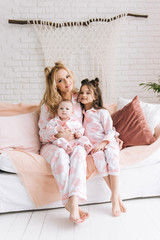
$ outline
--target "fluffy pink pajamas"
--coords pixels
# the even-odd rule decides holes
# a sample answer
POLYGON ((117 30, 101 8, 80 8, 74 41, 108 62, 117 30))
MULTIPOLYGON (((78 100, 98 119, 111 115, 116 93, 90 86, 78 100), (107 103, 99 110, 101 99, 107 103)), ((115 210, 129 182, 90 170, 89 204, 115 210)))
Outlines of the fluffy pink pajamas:
POLYGON ((95 146, 103 141, 107 141, 110 143, 105 146, 105 150, 96 152, 95 153, 91 153, 93 157, 95 165, 100 175, 104 177, 104 176, 111 175, 118 175, 119 173, 119 148, 118 144, 115 139, 116 132, 113 129, 113 125, 112 120, 109 113, 106 109, 96 109, 92 108, 86 111, 83 112, 84 116, 84 123, 83 125, 85 129, 85 134, 89 139, 92 145, 95 146))
POLYGON ((42 147, 41 149, 41 153, 40 153, 48 162, 51 165, 52 173, 56 180, 58 184, 61 194, 62 200, 65 205, 69 197, 73 195, 77 195, 82 203, 84 201, 86 200, 86 152, 84 148, 82 146, 78 145, 74 148, 72 152, 69 156, 63 148, 60 148, 55 145, 48 143, 48 144, 42 147))
MULTIPOLYGON (((75 146, 69 156, 64 149, 52 144, 53 138, 47 134, 46 128, 48 123, 51 119, 51 116, 47 109, 46 105, 42 105, 41 110, 39 121, 39 126, 40 130, 39 132, 42 145, 40 153, 46 160, 51 166, 53 176, 54 176, 58 184, 61 193, 61 197, 64 204, 67 202, 69 197, 73 195, 77 195, 81 201, 86 201, 86 152, 84 148, 80 145, 75 146)), ((80 104, 76 102, 77 96, 73 94, 72 100, 74 107, 74 118, 82 121, 82 114, 80 104)))
POLYGON ((105 150, 96 152, 97 153, 92 153, 92 156, 96 167, 100 175, 103 177, 110 175, 118 175, 119 173, 119 147, 117 142, 115 141, 113 141, 108 144, 107 145, 105 150))

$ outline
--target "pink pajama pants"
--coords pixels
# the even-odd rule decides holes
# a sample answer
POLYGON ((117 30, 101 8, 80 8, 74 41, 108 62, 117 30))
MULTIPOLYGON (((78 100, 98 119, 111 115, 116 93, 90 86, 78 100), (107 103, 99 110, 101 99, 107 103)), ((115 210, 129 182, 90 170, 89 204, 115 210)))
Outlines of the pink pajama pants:
POLYGON ((51 166, 52 173, 57 182, 58 185, 60 190, 62 201, 64 205, 66 204, 70 196, 75 195, 79 197, 79 202, 84 202, 86 199, 86 152, 84 148, 82 146, 78 145, 74 147, 72 152, 69 156, 64 149, 50 143, 48 143, 41 148, 41 152, 40 153, 47 161, 51 166))
POLYGON ((119 147, 117 142, 113 140, 113 141, 106 145, 105 149, 106 150, 102 151, 101 150, 95 153, 91 153, 96 167, 99 173, 102 177, 110 175, 118 175, 119 173, 120 168, 119 167, 119 147))

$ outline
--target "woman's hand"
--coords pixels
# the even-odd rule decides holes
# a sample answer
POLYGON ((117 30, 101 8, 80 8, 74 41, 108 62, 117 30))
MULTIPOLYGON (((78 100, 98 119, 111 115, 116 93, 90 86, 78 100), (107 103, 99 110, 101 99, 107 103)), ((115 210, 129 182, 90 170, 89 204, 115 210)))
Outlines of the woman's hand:
POLYGON ((64 132, 64 128, 61 126, 57 126, 57 129, 58 133, 63 133, 64 132))
POLYGON ((97 145, 92 149, 92 153, 94 153, 101 150, 103 151, 105 148, 105 146, 110 142, 108 141, 104 141, 102 142, 97 145))
POLYGON ((115 137, 115 138, 117 142, 119 145, 119 149, 122 150, 123 142, 121 139, 116 136, 115 137))
POLYGON ((78 139, 82 136, 81 132, 76 132, 75 134, 74 132, 74 136, 77 140, 78 139))
POLYGON ((70 130, 68 129, 64 129, 64 131, 59 133, 54 136, 57 138, 64 138, 69 141, 74 140, 74 136, 70 130))

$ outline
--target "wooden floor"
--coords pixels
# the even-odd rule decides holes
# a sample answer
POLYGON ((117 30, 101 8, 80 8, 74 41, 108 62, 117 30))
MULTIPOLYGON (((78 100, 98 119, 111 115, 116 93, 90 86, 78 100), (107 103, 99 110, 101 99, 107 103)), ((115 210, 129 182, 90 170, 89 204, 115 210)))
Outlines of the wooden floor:
POLYGON ((155 198, 135 199, 124 202, 127 209, 127 213, 123 213, 120 217, 112 217, 111 212, 111 203, 82 206, 83 210, 89 211, 90 217, 86 222, 78 225, 74 224, 68 220, 68 212, 63 208, 50 210, 34 211, 0 214, 0 240, 71 240, 102 240, 100 239, 109 240, 160 240, 160 197, 155 198))

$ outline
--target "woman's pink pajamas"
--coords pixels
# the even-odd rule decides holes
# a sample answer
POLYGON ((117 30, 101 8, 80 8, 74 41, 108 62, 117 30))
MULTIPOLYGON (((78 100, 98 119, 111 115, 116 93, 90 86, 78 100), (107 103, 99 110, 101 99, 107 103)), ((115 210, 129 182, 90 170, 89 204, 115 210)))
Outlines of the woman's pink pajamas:
POLYGON ((70 196, 74 195, 78 196, 81 202, 85 201, 86 199, 86 155, 87 155, 85 150, 82 146, 78 145, 74 148, 72 152, 69 156, 64 149, 52 144, 49 143, 42 147, 40 155, 41 154, 48 162, 51 165, 52 173, 56 180, 60 190, 63 203, 66 204, 70 196))
MULTIPOLYGON (((52 173, 56 180, 58 184, 61 194, 62 200, 65 205, 69 197, 73 195, 77 195, 80 199, 80 201, 86 201, 86 152, 83 147, 79 145, 74 148, 72 152, 69 157, 64 149, 52 144, 53 139, 48 136, 46 130, 47 123, 51 120, 51 116, 48 111, 47 106, 42 104, 40 117, 39 121, 39 125, 40 131, 39 130, 40 138, 42 145, 40 155, 44 157, 49 164, 51 165, 52 173)), ((72 101, 74 105, 74 111, 75 119, 82 119, 82 114, 80 104, 76 102, 77 96, 73 95, 72 101)))
POLYGON ((109 113, 106 109, 96 109, 92 108, 86 111, 83 111, 84 117, 84 123, 83 125, 85 129, 85 133, 84 133, 89 139, 93 147, 97 145, 103 141, 108 141, 109 143, 105 146, 105 150, 101 150, 95 153, 90 153, 92 154, 95 165, 100 175, 104 177, 104 176, 111 175, 118 175, 120 170, 119 165, 119 148, 118 144, 115 139, 116 132, 113 129, 113 125, 112 120, 109 113))

